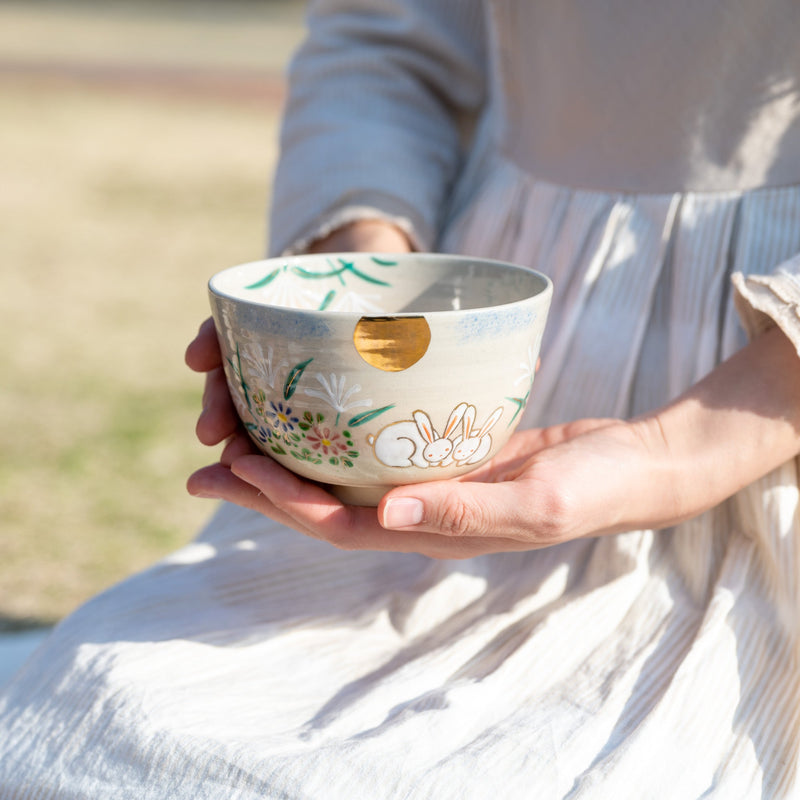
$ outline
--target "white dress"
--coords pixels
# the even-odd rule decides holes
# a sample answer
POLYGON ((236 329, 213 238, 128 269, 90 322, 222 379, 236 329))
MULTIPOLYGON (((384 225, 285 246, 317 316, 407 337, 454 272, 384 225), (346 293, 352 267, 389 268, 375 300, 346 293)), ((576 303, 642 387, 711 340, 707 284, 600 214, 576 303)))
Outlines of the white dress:
MULTIPOLYGON (((483 800, 487 798, 790 798, 800 796, 800 524, 797 462, 792 460, 712 511, 674 528, 575 541, 545 550, 448 562, 412 555, 338 551, 234 506, 223 506, 194 543, 95 599, 62 623, 0 698, 0 796, 5 800, 266 798, 483 800)), ((294 248, 349 218, 387 216, 407 229, 419 247, 491 256, 531 265, 551 275, 556 291, 526 424, 546 424, 583 416, 630 415, 665 403, 766 327, 776 324, 800 347, 800 342, 800 51, 800 6, 793 0, 709 0, 705 2, 468 0, 329 0, 312 4, 311 38, 296 60, 271 224, 275 252, 294 248)))

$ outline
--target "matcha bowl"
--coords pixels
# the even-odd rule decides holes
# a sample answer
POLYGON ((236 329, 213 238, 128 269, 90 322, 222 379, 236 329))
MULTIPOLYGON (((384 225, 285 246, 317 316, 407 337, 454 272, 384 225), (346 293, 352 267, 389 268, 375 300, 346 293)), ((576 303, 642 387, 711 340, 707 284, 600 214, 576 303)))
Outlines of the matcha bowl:
POLYGON ((260 450, 300 476, 326 485, 345 503, 374 506, 392 486, 454 477, 479 467, 505 444, 518 424, 529 397, 553 288, 547 276, 517 265, 485 259, 423 253, 401 254, 342 253, 274 258, 240 265, 219 272, 209 281, 209 295, 231 396, 245 429, 260 450))

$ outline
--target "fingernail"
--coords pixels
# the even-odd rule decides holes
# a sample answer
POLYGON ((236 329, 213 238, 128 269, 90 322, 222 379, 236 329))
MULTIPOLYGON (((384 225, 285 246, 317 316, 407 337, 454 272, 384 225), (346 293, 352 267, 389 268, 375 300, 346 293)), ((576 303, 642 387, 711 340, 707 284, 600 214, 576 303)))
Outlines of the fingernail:
POLYGON ((386 504, 383 511, 383 526, 388 529, 411 527, 417 525, 422 521, 424 513, 424 506, 422 502, 416 498, 406 497, 389 499, 386 504))
POLYGON ((204 490, 200 490, 198 491, 190 491, 191 495, 197 498, 204 499, 209 499, 216 500, 220 499, 219 495, 215 493, 204 490))
POLYGON ((196 486, 196 479, 194 473, 187 481, 186 489, 191 496, 204 499, 219 499, 219 495, 201 485, 200 487, 196 486))

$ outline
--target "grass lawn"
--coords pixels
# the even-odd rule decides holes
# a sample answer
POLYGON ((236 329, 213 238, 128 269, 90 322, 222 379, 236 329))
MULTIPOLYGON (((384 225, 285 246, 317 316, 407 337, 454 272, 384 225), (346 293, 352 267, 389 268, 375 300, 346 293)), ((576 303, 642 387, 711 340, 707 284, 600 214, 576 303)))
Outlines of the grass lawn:
MULTIPOLYGON (((203 382, 182 364, 185 346, 208 311, 205 282, 215 270, 263 255, 269 182, 275 156, 277 105, 189 94, 54 79, 3 70, 0 66, 0 255, 4 288, 0 295, 0 369, 3 374, 0 411, 0 627, 57 620, 93 594, 189 540, 213 506, 188 496, 183 488, 189 472, 218 455, 196 444, 193 433, 203 382)), ((166 37, 171 23, 149 18, 139 23, 166 37)), ((0 34, 0 58, 8 51, 0 34)), ((36 24, 19 11, 29 28, 36 24)), ((38 18, 42 30, 49 17, 38 18)))

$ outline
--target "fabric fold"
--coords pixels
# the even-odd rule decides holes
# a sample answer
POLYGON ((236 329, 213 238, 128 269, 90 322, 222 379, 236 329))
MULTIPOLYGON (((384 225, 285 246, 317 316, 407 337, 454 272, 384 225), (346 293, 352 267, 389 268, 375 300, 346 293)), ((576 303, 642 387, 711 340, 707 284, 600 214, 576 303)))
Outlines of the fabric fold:
POLYGON ((800 355, 800 255, 780 265, 772 274, 747 276, 737 272, 732 279, 736 290, 735 299, 737 311, 750 338, 754 338, 776 324, 789 339, 800 355))

